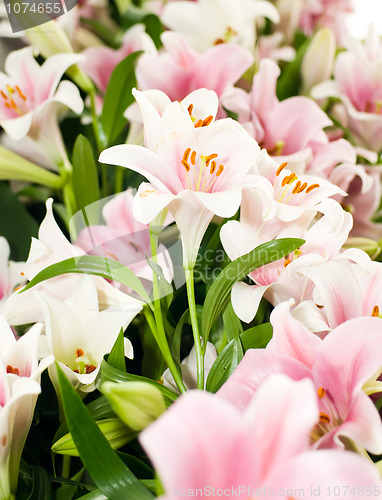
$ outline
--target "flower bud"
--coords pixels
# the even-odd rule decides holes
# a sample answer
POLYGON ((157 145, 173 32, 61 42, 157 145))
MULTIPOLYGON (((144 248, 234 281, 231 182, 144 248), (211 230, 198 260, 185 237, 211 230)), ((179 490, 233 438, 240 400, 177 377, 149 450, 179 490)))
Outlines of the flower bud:
POLYGON ((302 83, 302 92, 306 95, 308 95, 313 87, 317 84, 330 78, 332 72, 336 49, 336 45, 334 33, 328 28, 322 28, 314 35, 306 51, 301 65, 302 83))
POLYGON ((140 431, 149 425, 165 411, 166 407, 162 393, 156 387, 151 384, 143 382, 124 382, 118 383, 110 382, 106 382, 101 386, 101 390, 109 400, 114 411, 127 426, 136 431, 140 431))
MULTIPOLYGON (((113 449, 118 449, 135 438, 137 433, 129 428, 118 418, 113 418, 111 419, 105 419, 96 422, 98 426, 106 438, 113 449)), ((79 456, 76 446, 70 433, 68 433, 56 441, 52 446, 52 451, 57 454, 73 456, 79 456)))

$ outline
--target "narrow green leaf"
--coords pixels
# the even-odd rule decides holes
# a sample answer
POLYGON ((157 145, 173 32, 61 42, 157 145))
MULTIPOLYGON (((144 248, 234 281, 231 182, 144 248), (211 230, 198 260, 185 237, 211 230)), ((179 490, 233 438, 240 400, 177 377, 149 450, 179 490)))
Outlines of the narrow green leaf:
POLYGON ((80 497, 79 500, 108 500, 108 499, 99 489, 90 492, 80 497))
POLYGON ((83 463, 96 485, 109 500, 146 500, 154 498, 152 493, 144 487, 112 449, 71 384, 63 373, 57 362, 56 365, 64 412, 68 426, 83 463))
POLYGON ((83 209, 88 205, 96 201, 100 198, 100 192, 98 175, 96 163, 95 162, 91 145, 86 137, 80 134, 77 138, 74 145, 72 158, 73 172, 73 188, 78 208, 83 209))
POLYGON ((108 146, 114 141, 122 131, 127 122, 123 115, 127 107, 134 102, 134 98, 131 92, 136 85, 135 70, 135 62, 142 52, 138 51, 129 55, 116 66, 111 76, 105 95, 103 108, 101 116, 101 122, 108 146))
POLYGON ((273 331, 271 323, 268 322, 254 327, 249 329, 245 331, 241 334, 241 339, 245 352, 249 349, 265 348, 271 339, 273 331))
POLYGON ((211 286, 207 294, 204 305, 202 315, 202 327, 203 345, 206 346, 211 328, 214 322, 230 301, 230 294, 233 284, 242 279, 255 269, 274 261, 276 261, 287 255, 302 245, 305 240, 293 238, 283 238, 285 239, 274 240, 260 245, 247 254, 235 260, 226 266, 218 276, 211 286))
POLYGON ((33 480, 33 489, 29 498, 31 500, 50 500, 52 494, 51 487, 51 483, 47 471, 41 467, 37 466, 32 466, 31 469, 33 480))
POLYGON ((162 392, 162 394, 166 397, 171 401, 173 401, 179 396, 165 387, 161 384, 151 379, 142 376, 126 373, 117 369, 113 367, 104 359, 101 364, 99 375, 97 382, 97 386, 99 386, 103 383, 107 381, 117 382, 134 381, 139 381, 149 383, 153 385, 162 392))
POLYGON ((285 99, 299 94, 299 89, 301 82, 301 66, 304 55, 309 45, 309 38, 300 46, 297 52, 296 56, 294 60, 287 64, 277 82, 277 95, 280 100, 284 100, 285 99))
POLYGON ((108 356, 108 363, 113 367, 121 371, 126 372, 125 358, 124 353, 124 333, 122 327, 118 336, 108 356))
POLYGON ((241 360, 243 355, 242 350, 238 349, 238 344, 233 340, 231 340, 219 355, 213 364, 207 378, 206 386, 206 390, 215 393, 226 381, 233 372, 241 360))
POLYGON ((151 306, 151 300, 138 277, 128 268, 117 261, 98 256, 83 255, 85 256, 74 257, 51 265, 46 268, 39 273, 25 286, 21 292, 30 288, 43 281, 62 274, 73 273, 85 273, 100 276, 126 285, 136 291, 149 306, 151 306))
POLYGON ((31 239, 32 236, 37 236, 38 230, 38 224, 28 212, 27 210, 17 197, 9 188, 6 182, 0 182, 0 213, 3 214, 0 218, 0 235, 5 236, 9 243, 11 248, 11 259, 19 261, 26 260, 29 252, 31 239))

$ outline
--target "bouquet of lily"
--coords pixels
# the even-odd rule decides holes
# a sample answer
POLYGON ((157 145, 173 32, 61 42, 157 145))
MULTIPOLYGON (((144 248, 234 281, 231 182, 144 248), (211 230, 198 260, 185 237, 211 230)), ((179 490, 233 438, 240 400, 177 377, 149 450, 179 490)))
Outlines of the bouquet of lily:
POLYGON ((382 221, 381 203, 382 143, 382 40, 372 25, 365 40, 353 39, 344 20, 352 10, 351 0, 82 0, 54 19, 13 33, 5 16, 11 7, 36 5, 7 1, 0 26, 3 43, 22 47, 8 52, 0 83, 0 500, 104 500, 145 500, 176 497, 281 498, 289 500, 376 497, 382 495, 382 221))

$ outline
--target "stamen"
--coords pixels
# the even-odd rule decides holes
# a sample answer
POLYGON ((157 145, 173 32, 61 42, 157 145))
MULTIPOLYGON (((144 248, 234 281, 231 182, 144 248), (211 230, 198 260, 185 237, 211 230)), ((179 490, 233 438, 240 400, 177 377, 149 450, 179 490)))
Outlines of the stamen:
MULTIPOLYGON (((190 166, 186 161, 182 160, 181 163, 183 165, 187 172, 191 171, 190 170, 190 166)), ((142 193, 141 196, 142 198, 142 193)))
POLYGON ((306 193, 308 193, 315 189, 320 187, 321 186, 317 183, 315 184, 313 184, 309 186, 306 190, 306 193))
POLYGON ((3 90, 1 90, 0 93, 2 97, 6 100, 8 100, 8 95, 7 97, 3 90))
POLYGON ((13 108, 16 109, 17 107, 17 106, 15 102, 12 97, 10 100, 10 101, 13 108))
POLYGON ((19 87, 20 86, 15 85, 17 86, 15 87, 20 97, 25 101, 27 100, 27 98, 21 91, 19 87))
POLYGON ((184 153, 183 158, 183 159, 186 163, 188 161, 188 157, 191 151, 191 148, 187 148, 184 153))
POLYGON ((284 268, 286 268, 292 261, 293 260, 289 259, 286 255, 284 258, 284 268))
POLYGON ((193 104, 190 104, 187 109, 190 116, 192 116, 193 106, 193 104))
POLYGON ((299 180, 298 180, 292 191, 292 195, 293 194, 299 193, 299 190, 301 185, 301 181, 299 180))
POLYGON ((7 83, 6 87, 9 93, 9 94, 13 94, 15 91, 13 87, 12 87, 8 84, 7 83))
POLYGON ((222 173, 224 171, 224 167, 221 163, 221 165, 219 165, 218 170, 216 174, 216 177, 219 177, 222 173))
POLYGON ((13 108, 11 104, 7 102, 4 103, 4 104, 7 108, 12 109, 13 108))
POLYGON ((198 128, 203 126, 203 122, 200 118, 194 125, 195 128, 198 128))
POLYGON ((84 356, 84 352, 81 348, 77 348, 75 352, 76 353, 76 357, 80 357, 84 356))
POLYGON ((196 155, 196 151, 193 151, 191 155, 191 161, 192 165, 195 165, 196 155))
POLYGON ((213 174, 216 168, 216 163, 217 162, 213 161, 212 160, 210 170, 210 174, 213 174))
POLYGON ((91 373, 95 370, 96 370, 96 366, 92 364, 88 365, 86 365, 85 368, 86 374, 90 374, 91 373))
POLYGON ((6 373, 11 373, 17 375, 19 375, 19 369, 17 368, 12 367, 11 365, 7 365, 6 371, 8 372, 6 373))
POLYGON ((379 308, 376 304, 373 308, 371 315, 373 317, 378 317, 379 315, 379 308))
POLYGON ((329 415, 323 412, 319 412, 320 418, 319 417, 320 422, 326 423, 330 423, 330 419, 329 415))
POLYGON ((281 164, 278 168, 276 172, 276 176, 279 176, 283 169, 287 166, 287 162, 285 162, 281 164))
POLYGON ((203 125, 201 126, 207 126, 212 122, 213 118, 213 117, 214 116, 210 115, 208 117, 203 120, 203 125))
POLYGON ((308 184, 305 182, 304 182, 298 190, 297 193, 302 193, 300 192, 304 191, 308 184))
POLYGON ((324 398, 326 394, 326 390, 322 387, 321 387, 317 389, 318 396, 321 400, 322 399, 324 398))
POLYGON ((155 193, 155 190, 146 190, 139 194, 140 198, 143 198, 152 194, 155 193))

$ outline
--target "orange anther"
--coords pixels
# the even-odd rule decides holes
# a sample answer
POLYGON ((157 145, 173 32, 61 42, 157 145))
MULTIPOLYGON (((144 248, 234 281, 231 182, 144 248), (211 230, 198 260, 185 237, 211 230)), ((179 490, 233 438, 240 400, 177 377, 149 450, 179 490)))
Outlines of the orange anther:
POLYGON ((17 86, 15 87, 20 97, 25 101, 27 100, 27 98, 21 91, 19 87, 20 86, 15 85, 17 86))
POLYGON ((279 176, 283 169, 287 166, 287 162, 285 162, 281 164, 278 168, 276 172, 276 176, 279 176))
POLYGON ((378 317, 379 315, 379 308, 376 304, 373 308, 371 315, 373 317, 378 317))
POLYGON ((210 170, 210 174, 213 174, 216 168, 216 163, 217 162, 213 161, 212 160, 210 170))
POLYGON ((193 104, 190 104, 187 109, 190 116, 192 116, 193 106, 193 104))
POLYGON ((183 160, 187 162, 188 161, 188 157, 191 151, 191 148, 187 148, 185 151, 183 156, 183 160))
POLYGON ((3 90, 1 90, 0 93, 2 97, 6 100, 8 100, 8 96, 5 94, 3 90))
POLYGON ((321 186, 317 183, 315 184, 313 184, 309 186, 306 190, 306 193, 308 193, 315 189, 320 187, 321 186))
POLYGON ((216 174, 217 177, 221 175, 224 170, 224 166, 221 164, 220 166, 219 164, 218 170, 216 174))
POLYGON ((330 423, 330 419, 329 415, 323 412, 321 412, 319 413, 320 417, 320 422, 329 423, 330 423))
POLYGON ((81 348, 77 348, 75 352, 76 353, 76 357, 80 357, 84 356, 84 352, 81 348))
POLYGON ((85 370, 86 370, 86 374, 92 373, 95 369, 96 371, 96 366, 95 366, 91 364, 90 365, 86 365, 85 370))
POLYGON ((19 375, 19 369, 17 368, 12 367, 11 365, 7 365, 7 369, 6 367, 7 373, 11 373, 17 375, 19 375))
POLYGON ((196 151, 193 151, 191 155, 191 161, 192 165, 195 165, 196 155, 196 151))
POLYGON ((203 125, 201 126, 207 126, 212 122, 213 118, 213 117, 214 116, 210 115, 208 117, 203 120, 203 125))
POLYGON ((323 387, 319 387, 321 388, 318 388, 317 393, 319 398, 322 399, 325 397, 326 393, 325 389, 323 387))
POLYGON ((299 180, 298 180, 292 191, 292 194, 295 194, 300 192, 299 190, 301 185, 301 181, 299 180))
POLYGON ((182 160, 181 163, 183 165, 187 172, 191 171, 190 170, 190 166, 186 161, 182 160))
POLYGON ((200 118, 195 124, 194 127, 197 128, 201 127, 203 126, 203 122, 200 118))

